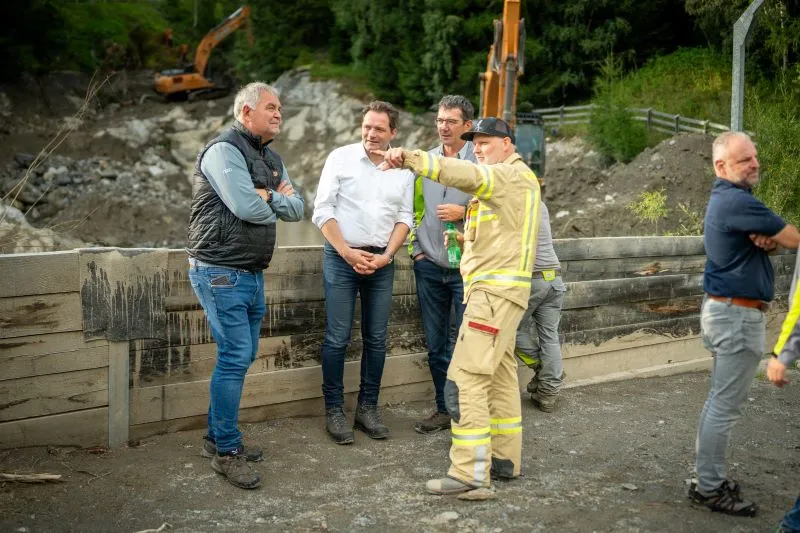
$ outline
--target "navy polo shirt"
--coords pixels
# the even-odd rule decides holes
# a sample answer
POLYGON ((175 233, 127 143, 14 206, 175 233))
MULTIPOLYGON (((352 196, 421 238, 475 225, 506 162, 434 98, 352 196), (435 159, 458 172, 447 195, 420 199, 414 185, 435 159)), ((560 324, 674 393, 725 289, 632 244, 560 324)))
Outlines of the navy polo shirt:
POLYGON ((767 253, 753 244, 748 235, 753 233, 774 236, 784 228, 787 223, 754 197, 750 189, 738 186, 727 180, 717 178, 713 185, 704 220, 704 242, 707 258, 704 276, 704 289, 708 294, 726 297, 739 297, 771 301, 774 295, 774 271, 767 253))

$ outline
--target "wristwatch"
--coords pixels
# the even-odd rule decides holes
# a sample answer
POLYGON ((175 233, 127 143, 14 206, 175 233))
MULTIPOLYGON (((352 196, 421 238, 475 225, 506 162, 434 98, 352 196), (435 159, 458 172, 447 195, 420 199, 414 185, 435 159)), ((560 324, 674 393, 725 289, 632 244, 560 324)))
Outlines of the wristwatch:
POLYGON ((268 188, 266 189, 268 196, 267 202, 271 202, 273 198, 273 190, 268 188))
POLYGON ((394 259, 394 255, 392 254, 384 254, 384 255, 388 256, 388 260, 387 265, 392 263, 394 259))

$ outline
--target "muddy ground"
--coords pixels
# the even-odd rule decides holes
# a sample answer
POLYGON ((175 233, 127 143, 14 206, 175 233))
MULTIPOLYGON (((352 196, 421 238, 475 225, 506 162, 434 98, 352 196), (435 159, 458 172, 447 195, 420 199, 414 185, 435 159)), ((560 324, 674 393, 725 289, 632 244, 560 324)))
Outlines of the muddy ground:
POLYGON ((322 417, 286 419, 248 425, 243 429, 250 440, 265 447, 266 460, 256 465, 265 481, 259 490, 245 492, 224 482, 199 455, 202 430, 152 437, 125 449, 110 451, 61 448, 8 450, 0 452, 0 472, 63 474, 64 483, 42 485, 0 484, 0 531, 136 532, 169 524, 171 532, 285 531, 290 532, 523 532, 770 532, 798 495, 800 466, 800 398, 796 384, 779 390, 758 377, 731 443, 730 475, 741 482, 745 492, 762 506, 757 518, 728 517, 694 506, 686 500, 686 481, 691 475, 696 422, 708 388, 707 372, 659 378, 638 379, 565 390, 554 414, 543 414, 524 401, 524 478, 497 485, 496 501, 465 502, 452 497, 429 496, 422 491, 424 480, 445 473, 449 435, 420 436, 411 429, 414 420, 428 413, 428 403, 393 404, 384 411, 393 436, 387 441, 372 441, 358 432, 354 446, 336 446, 325 436, 322 417))

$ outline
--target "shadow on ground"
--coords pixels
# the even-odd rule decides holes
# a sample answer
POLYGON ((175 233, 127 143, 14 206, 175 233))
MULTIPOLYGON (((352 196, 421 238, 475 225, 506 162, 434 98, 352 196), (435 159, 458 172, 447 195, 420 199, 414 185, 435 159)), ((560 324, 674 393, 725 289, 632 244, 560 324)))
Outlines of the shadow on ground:
POLYGON ((354 446, 334 446, 325 435, 322 417, 286 419, 244 426, 248 440, 264 446, 266 461, 256 464, 265 482, 259 491, 242 491, 224 482, 200 455, 202 430, 153 437, 134 447, 108 452, 63 448, 39 448, 0 451, 0 471, 19 473, 45 472, 63 474, 65 483, 44 485, 0 484, 0 531, 111 531, 134 532, 169 524, 175 532, 281 531, 296 532, 340 531, 387 532, 654 532, 769 532, 797 497, 800 459, 800 398, 796 385, 779 390, 758 377, 731 442, 730 474, 742 483, 744 492, 762 506, 757 518, 728 517, 697 508, 686 501, 686 481, 691 474, 695 425, 707 391, 707 372, 661 378, 641 379, 568 389, 553 414, 544 414, 524 402, 524 478, 498 485, 496 501, 468 502, 423 494, 423 482, 446 472, 449 434, 422 436, 412 430, 413 421, 428 414, 429 404, 413 403, 388 406, 384 416, 393 432, 388 441, 372 441, 358 432, 354 446))

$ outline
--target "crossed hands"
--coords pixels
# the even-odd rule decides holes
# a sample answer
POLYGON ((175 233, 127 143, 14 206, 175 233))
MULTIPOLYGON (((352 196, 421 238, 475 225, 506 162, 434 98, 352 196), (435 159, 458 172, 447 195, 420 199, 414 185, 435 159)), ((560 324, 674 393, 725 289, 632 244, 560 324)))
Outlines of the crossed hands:
POLYGON ((767 236, 760 234, 756 234, 754 233, 749 235, 751 240, 757 247, 761 248, 767 252, 769 252, 776 249, 778 245, 773 239, 767 236))
POLYGON ((352 248, 348 248, 342 256, 349 265, 353 268, 356 273, 364 275, 370 275, 379 269, 388 265, 390 261, 386 255, 380 254, 375 254, 361 250, 352 248))
MULTIPOLYGON (((284 195, 284 196, 291 197, 295 196, 295 192, 292 185, 289 181, 281 181, 275 191, 284 195)), ((266 189, 255 189, 257 194, 265 201, 269 201, 269 195, 266 189)))

